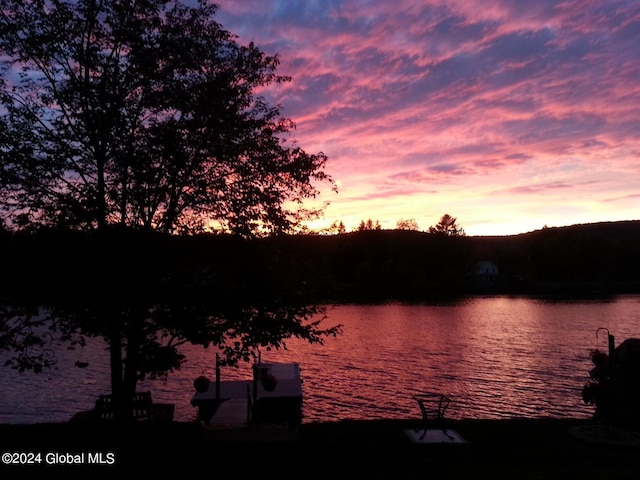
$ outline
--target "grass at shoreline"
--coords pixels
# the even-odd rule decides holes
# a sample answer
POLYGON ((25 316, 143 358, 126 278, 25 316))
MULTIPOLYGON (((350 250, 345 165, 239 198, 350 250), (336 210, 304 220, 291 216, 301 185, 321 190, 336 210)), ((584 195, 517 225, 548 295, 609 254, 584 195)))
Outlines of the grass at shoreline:
POLYGON ((302 424, 294 437, 272 427, 237 432, 208 430, 198 423, 178 422, 167 424, 136 424, 123 432, 108 425, 72 423, 25 425, 0 425, 0 446, 3 451, 75 453, 90 452, 115 453, 115 465, 60 465, 0 466, 0 472, 23 470, 46 473, 61 469, 78 470, 102 469, 109 473, 143 468, 145 472, 164 472, 171 467, 194 475, 197 467, 205 468, 212 475, 221 474, 230 468, 241 478, 266 475, 270 471, 280 478, 357 475, 372 478, 427 478, 437 473, 453 478, 524 478, 565 479, 640 478, 640 447, 586 441, 572 433, 593 425, 587 419, 452 420, 447 424, 468 441, 464 445, 421 445, 410 442, 403 430, 421 426, 417 419, 404 420, 368 420, 302 424))

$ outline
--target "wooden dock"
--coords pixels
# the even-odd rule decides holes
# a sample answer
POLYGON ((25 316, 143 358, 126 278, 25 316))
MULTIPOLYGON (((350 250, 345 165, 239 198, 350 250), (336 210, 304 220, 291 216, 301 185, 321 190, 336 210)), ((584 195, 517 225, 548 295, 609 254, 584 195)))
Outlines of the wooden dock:
POLYGON ((298 424, 302 417, 302 382, 298 363, 262 363, 253 365, 253 378, 245 380, 221 381, 219 377, 203 391, 196 391, 190 402, 199 409, 199 418, 208 426, 218 429, 244 427, 261 423, 286 423, 290 425, 298 424), (275 384, 265 387, 265 383, 260 378, 267 373, 275 380, 275 384))

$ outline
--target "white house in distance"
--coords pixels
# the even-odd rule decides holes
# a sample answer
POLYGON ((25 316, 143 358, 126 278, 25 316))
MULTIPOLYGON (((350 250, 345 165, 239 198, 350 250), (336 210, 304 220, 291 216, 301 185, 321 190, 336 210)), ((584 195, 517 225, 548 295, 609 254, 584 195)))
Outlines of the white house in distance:
POLYGON ((497 282, 499 274, 499 270, 496 264, 486 259, 475 264, 471 273, 476 285, 482 287, 489 287, 494 286, 497 282))

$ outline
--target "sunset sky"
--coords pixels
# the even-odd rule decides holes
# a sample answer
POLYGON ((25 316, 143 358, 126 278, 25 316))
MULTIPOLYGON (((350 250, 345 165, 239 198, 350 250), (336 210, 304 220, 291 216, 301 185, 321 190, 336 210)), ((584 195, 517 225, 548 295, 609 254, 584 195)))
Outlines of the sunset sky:
POLYGON ((339 193, 324 192, 320 200, 330 202, 323 218, 310 226, 316 230, 341 219, 350 231, 363 219, 378 220, 383 228, 394 228, 399 219, 415 219, 421 231, 436 223, 445 212, 455 217, 468 235, 511 235, 553 226, 640 219, 640 5, 638 1, 567 0, 505 1, 495 0, 218 0, 218 21, 244 44, 253 41, 267 54, 279 53, 281 62, 278 73, 292 76, 292 81, 268 92, 270 100, 283 106, 282 113, 298 125, 292 136, 307 153, 324 152, 329 158, 326 171, 337 182, 339 193))

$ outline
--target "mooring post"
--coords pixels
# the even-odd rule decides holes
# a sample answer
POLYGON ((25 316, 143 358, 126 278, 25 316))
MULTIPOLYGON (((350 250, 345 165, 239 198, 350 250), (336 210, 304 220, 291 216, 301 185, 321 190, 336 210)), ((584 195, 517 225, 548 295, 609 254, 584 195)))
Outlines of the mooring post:
POLYGON ((253 390, 252 394, 253 398, 253 404, 256 405, 257 403, 258 397, 257 393, 258 387, 258 379, 260 372, 260 368, 259 364, 254 363, 253 368, 253 380, 252 382, 253 390))
POLYGON ((608 343, 608 352, 609 360, 611 361, 614 353, 615 347, 615 340, 613 335, 611 335, 608 329, 604 327, 601 327, 596 330, 596 339, 598 339, 598 334, 601 330, 606 331, 607 335, 608 343))
POLYGON ((216 364, 215 368, 216 376, 216 404, 219 404, 220 400, 220 372, 219 359, 219 355, 220 354, 216 353, 216 364))
POLYGON ((615 343, 614 336, 610 334, 608 334, 608 342, 609 358, 610 360, 613 359, 613 356, 615 348, 615 343))

